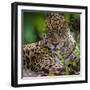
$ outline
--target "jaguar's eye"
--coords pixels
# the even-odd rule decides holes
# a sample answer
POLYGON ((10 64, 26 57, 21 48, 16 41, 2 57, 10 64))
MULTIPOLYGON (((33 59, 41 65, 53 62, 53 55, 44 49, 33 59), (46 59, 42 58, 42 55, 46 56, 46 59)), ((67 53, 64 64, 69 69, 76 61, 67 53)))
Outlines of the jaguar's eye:
POLYGON ((53 66, 51 65, 48 67, 51 68, 53 66))

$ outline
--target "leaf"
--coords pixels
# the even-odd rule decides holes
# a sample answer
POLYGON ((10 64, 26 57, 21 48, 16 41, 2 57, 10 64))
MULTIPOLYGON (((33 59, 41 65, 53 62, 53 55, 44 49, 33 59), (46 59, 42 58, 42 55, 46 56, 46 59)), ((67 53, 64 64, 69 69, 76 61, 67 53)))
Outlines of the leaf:
POLYGON ((51 71, 50 73, 49 71, 48 76, 54 76, 54 75, 51 71))
POLYGON ((75 62, 72 63, 73 68, 76 68, 77 66, 75 62))
POLYGON ((66 76, 67 75, 69 75, 69 69, 67 65, 65 65, 66 76))
POLYGON ((67 20, 71 19, 70 18, 70 13, 64 13, 64 18, 67 20))

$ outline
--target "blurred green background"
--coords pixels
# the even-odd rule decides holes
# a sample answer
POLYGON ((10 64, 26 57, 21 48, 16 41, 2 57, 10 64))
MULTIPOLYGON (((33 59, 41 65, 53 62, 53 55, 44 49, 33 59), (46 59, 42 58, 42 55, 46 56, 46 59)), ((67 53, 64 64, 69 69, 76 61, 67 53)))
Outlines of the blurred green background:
POLYGON ((22 35, 23 33, 24 44, 31 43, 37 41, 41 39, 41 34, 44 32, 45 28, 45 16, 46 14, 45 13, 37 12, 24 12, 23 15, 23 29, 24 27, 23 31, 22 35))

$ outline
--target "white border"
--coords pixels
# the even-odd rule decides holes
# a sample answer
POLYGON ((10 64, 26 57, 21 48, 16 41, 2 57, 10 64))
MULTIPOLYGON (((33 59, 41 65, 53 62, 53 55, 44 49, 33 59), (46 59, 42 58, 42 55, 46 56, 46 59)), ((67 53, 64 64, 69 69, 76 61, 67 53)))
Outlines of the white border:
POLYGON ((39 7, 33 6, 24 6, 20 5, 19 7, 18 5, 18 84, 26 84, 39 83, 54 82, 59 82, 70 81, 74 81, 85 80, 85 10, 81 9, 64 8, 57 8, 45 7, 41 7, 37 6, 39 7), (27 78, 21 79, 21 10, 38 10, 42 11, 40 10, 45 11, 55 11, 68 12, 72 12, 81 13, 80 26, 81 24, 80 28, 81 26, 80 35, 80 46, 81 44, 80 48, 81 46, 80 52, 80 56, 81 62, 80 67, 81 65, 81 74, 77 76, 73 75, 69 76, 60 76, 54 77, 56 76, 52 77, 33 77, 29 79, 30 78, 26 79, 27 78))

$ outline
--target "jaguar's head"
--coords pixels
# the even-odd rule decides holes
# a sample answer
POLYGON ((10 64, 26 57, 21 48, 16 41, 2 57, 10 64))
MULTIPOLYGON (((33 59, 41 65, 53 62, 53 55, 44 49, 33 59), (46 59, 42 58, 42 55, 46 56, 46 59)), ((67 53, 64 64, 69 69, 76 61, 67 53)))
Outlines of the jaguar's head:
POLYGON ((48 13, 46 19, 46 24, 47 28, 46 26, 48 36, 49 35, 55 33, 61 37, 61 38, 65 36, 68 31, 68 21, 65 20, 63 15, 61 13, 57 12, 50 12, 52 13, 48 13))
POLYGON ((46 41, 47 39, 46 44, 48 47, 49 48, 52 50, 55 49, 60 49, 64 43, 65 39, 66 40, 68 33, 67 35, 69 28, 68 27, 68 23, 64 18, 64 17, 61 13, 55 12, 50 12, 52 13, 48 13, 47 16, 46 20, 47 28, 47 33, 46 31, 47 35, 48 40, 47 38, 46 41))

